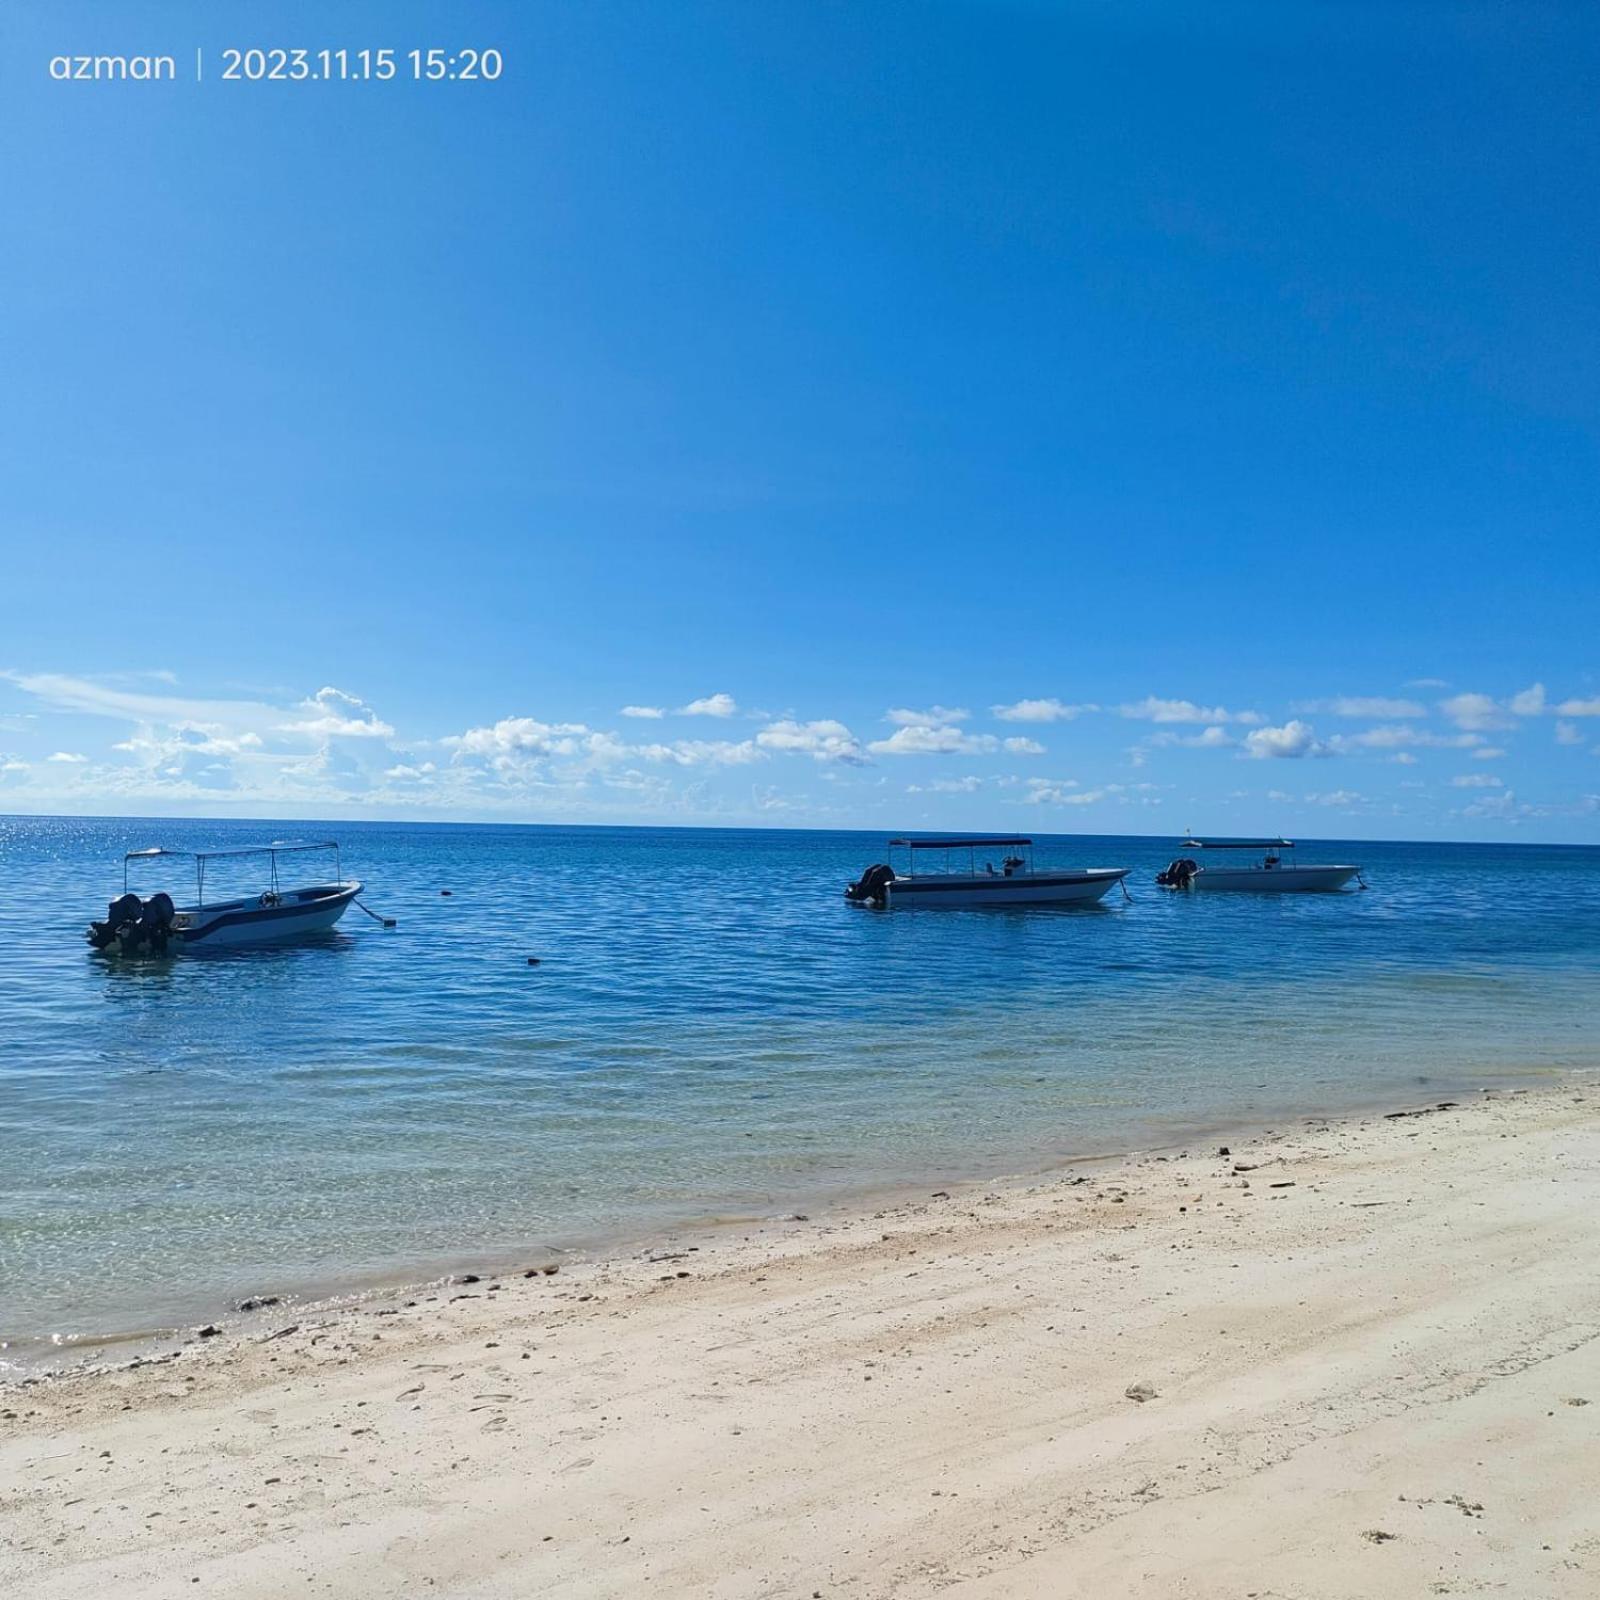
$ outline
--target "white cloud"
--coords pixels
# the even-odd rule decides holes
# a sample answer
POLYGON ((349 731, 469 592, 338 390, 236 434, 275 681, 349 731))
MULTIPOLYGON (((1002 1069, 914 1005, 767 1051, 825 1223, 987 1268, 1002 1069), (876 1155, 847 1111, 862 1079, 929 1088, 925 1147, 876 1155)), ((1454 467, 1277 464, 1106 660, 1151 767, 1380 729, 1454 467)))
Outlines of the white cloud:
POLYGON ((765 750, 808 755, 819 761, 836 761, 851 765, 866 765, 866 759, 860 743, 845 725, 835 720, 824 719, 803 723, 787 719, 773 722, 756 734, 756 743, 765 750))
POLYGON ((1507 728, 1513 725, 1501 707, 1492 697, 1480 693, 1464 692, 1439 702, 1439 710, 1459 727, 1476 731, 1507 728))
POLYGON ((331 739, 354 739, 379 743, 395 733, 361 699, 327 686, 292 710, 258 701, 214 699, 151 692, 66 675, 9 673, 1 675, 57 710, 132 722, 134 731, 111 745, 112 751, 134 758, 135 765, 113 764, 96 770, 112 793, 121 773, 132 784, 152 784, 188 773, 207 775, 202 794, 216 790, 219 775, 232 769, 252 775, 263 797, 292 797, 281 782, 305 756, 303 744, 289 751, 269 749, 267 745, 311 739, 325 749, 331 739))
POLYGON ((1167 747, 1182 747, 1206 749, 1233 747, 1238 741, 1221 726, 1213 725, 1194 735, 1180 735, 1166 730, 1151 736, 1147 742, 1152 746, 1167 747))
POLYGON ((727 718, 736 714, 738 709, 736 701, 730 694, 720 692, 692 701, 680 708, 680 715, 709 716, 720 718, 727 718))
MULTIPOLYGON (((452 763, 481 762, 505 781, 583 783, 586 774, 609 771, 606 782, 619 783, 623 775, 616 770, 629 762, 688 767, 745 765, 766 758, 753 740, 681 740, 631 745, 610 731, 592 729, 581 723, 548 723, 529 717, 512 717, 440 741, 452 751, 452 763)), ((637 774, 641 785, 652 782, 643 774, 637 774)))
POLYGON ((1314 727, 1297 719, 1291 719, 1282 726, 1259 728, 1247 735, 1244 742, 1246 754, 1253 758, 1293 759, 1324 756, 1332 753, 1328 745, 1316 739, 1314 727))
POLYGON ((1452 749, 1471 749, 1484 743, 1483 736, 1477 733, 1441 734, 1425 730, 1417 730, 1405 724, 1380 726, 1355 734, 1334 734, 1328 742, 1339 753, 1367 749, 1443 748, 1452 749))
POLYGON ((584 752, 587 741, 596 736, 582 723, 549 724, 527 717, 505 718, 490 726, 474 728, 442 742, 454 750, 456 759, 475 756, 488 758, 505 757, 542 758, 553 756, 573 756, 584 752))
POLYGON ((1007 705, 995 705, 991 707, 992 714, 1001 721, 1036 723, 1049 723, 1072 720, 1085 713, 1096 711, 1099 707, 1092 704, 1068 704, 1053 698, 1023 699, 1007 705))
POLYGON ((901 727, 889 738, 872 742, 867 748, 874 754, 893 756, 910 756, 940 754, 971 754, 992 753, 1000 747, 1000 742, 994 735, 965 733, 956 726, 916 724, 901 727))
MULTIPOLYGON (((28 722, 22 757, 0 753, 5 802, 83 804, 90 794, 131 812, 147 798, 154 808, 214 815, 199 803, 214 798, 255 815, 348 815, 365 806, 471 815, 471 810, 576 820, 589 811, 626 818, 630 808, 688 817, 753 815, 748 778, 773 778, 813 821, 822 814, 799 790, 849 790, 858 800, 876 786, 852 771, 881 756, 944 756, 919 770, 953 774, 909 785, 907 794, 1025 796, 1036 807, 1154 804, 1119 785, 1021 777, 1021 771, 1048 769, 1042 732, 1095 709, 1045 697, 977 708, 977 724, 963 706, 894 707, 881 739, 859 738, 842 721, 739 709, 729 694, 695 701, 693 715, 742 719, 720 727, 734 738, 661 739, 670 708, 627 705, 606 727, 520 716, 468 727, 454 738, 398 741, 393 727, 355 693, 326 685, 314 694, 269 692, 256 699, 206 699, 147 677, 95 681, 63 675, 0 673, 0 693, 15 685, 14 704, 30 696, 42 719, 28 722), (1003 753, 1011 778, 994 775, 1003 753), (780 778, 786 756, 799 764, 780 778)), ((1558 744, 1581 749, 1596 742, 1584 718, 1600 715, 1600 699, 1555 701, 1536 683, 1512 695, 1454 695, 1440 706, 1456 724, 1413 717, 1421 706, 1403 698, 1340 696, 1321 701, 1330 718, 1294 716, 1272 727, 1256 712, 1153 697, 1108 710, 1137 719, 1119 777, 1159 746, 1236 751, 1261 760, 1362 754, 1412 767, 1430 748, 1456 752, 1429 791, 1452 793, 1449 769, 1469 757, 1478 771, 1453 781, 1461 796, 1508 820, 1570 814, 1557 805, 1491 807, 1519 775, 1494 776, 1493 767, 1511 760, 1499 741, 1461 720, 1507 725, 1545 715, 1558 744), (1336 718, 1366 716, 1376 724, 1335 734, 1336 718)), ((1302 798, 1309 806, 1387 806, 1398 786, 1377 801, 1340 789, 1302 798)), ((715 735, 719 725, 700 723, 694 731, 715 735)))
POLYGON ((1326 699, 1301 703, 1295 709, 1313 712, 1325 712, 1344 718, 1364 718, 1376 720, 1396 720, 1426 716, 1426 708, 1416 700, 1381 697, 1335 696, 1326 699))
POLYGON ((264 726, 285 713, 259 702, 212 700, 131 691, 69 675, 4 673, 17 686, 54 708, 104 716, 137 723, 209 722, 233 726, 238 724, 264 726))
POLYGON ((1075 780, 1060 780, 1030 779, 1024 800, 1030 804, 1067 805, 1077 806, 1093 804, 1106 797, 1104 789, 1082 790, 1075 780))
POLYGON ((773 785, 751 785, 752 803, 760 810, 766 812, 785 812, 797 809, 797 802, 795 798, 784 794, 773 785))
POLYGON ((763 759, 764 753, 753 740, 732 741, 679 740, 666 744, 653 744, 635 747, 619 747, 627 754, 647 761, 673 764, 686 767, 707 765, 720 766, 742 765, 763 759))
POLYGON ((1148 695, 1143 701, 1122 704, 1116 709, 1122 717, 1164 723, 1233 723, 1258 726, 1267 720, 1257 711, 1232 712, 1221 706, 1207 707, 1188 700, 1160 698, 1148 695))
POLYGON ((1512 790, 1506 789, 1465 806, 1461 813, 1466 816, 1481 817, 1514 822, 1530 808, 1519 805, 1512 790))
POLYGON ((302 703, 300 710, 308 715, 302 720, 279 725, 278 731, 321 738, 338 737, 366 737, 386 739, 394 736, 394 728, 377 717, 375 712, 359 698, 329 685, 321 689, 312 697, 302 703))
POLYGON ((112 681, 93 681, 64 674, 5 674, 53 710, 133 724, 125 734, 82 762, 59 763, 48 770, 73 777, 69 786, 39 787, 38 793, 80 796, 91 792, 120 798, 128 809, 149 801, 168 806, 195 799, 257 804, 257 815, 291 815, 290 807, 361 805, 382 787, 381 764, 397 754, 386 745, 395 730, 355 695, 327 686, 296 706, 160 692, 136 681, 158 675, 128 675, 112 681))
POLYGON ((260 735, 252 731, 230 734, 216 724, 181 722, 171 725, 163 732, 145 724, 127 739, 113 743, 112 750, 138 756, 145 764, 151 766, 196 756, 231 757, 262 749, 264 741, 260 735))
POLYGON ((968 775, 960 778, 950 779, 934 779, 924 785, 911 784, 907 786, 906 793, 975 793, 982 787, 982 779, 974 775, 968 775))
POLYGON ((967 708, 948 708, 941 705, 934 705, 924 710, 905 708, 891 708, 885 714, 885 720, 897 726, 944 726, 968 720, 971 714, 967 708))

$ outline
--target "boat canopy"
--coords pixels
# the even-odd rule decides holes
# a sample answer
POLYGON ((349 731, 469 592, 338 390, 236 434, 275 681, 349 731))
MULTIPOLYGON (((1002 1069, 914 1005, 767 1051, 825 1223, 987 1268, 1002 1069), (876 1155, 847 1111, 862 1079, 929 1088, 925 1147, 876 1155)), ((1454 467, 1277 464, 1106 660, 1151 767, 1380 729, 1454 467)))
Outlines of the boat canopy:
POLYGON ((277 859, 279 854, 331 850, 335 856, 335 879, 342 881, 342 870, 339 858, 339 846, 336 841, 304 841, 292 840, 256 845, 226 847, 204 851, 196 851, 156 846, 124 853, 124 894, 128 887, 128 868, 132 861, 168 857, 189 859, 195 861, 197 902, 202 905, 206 862, 220 858, 263 856, 270 858, 269 874, 271 890, 275 895, 279 889, 277 859))
POLYGON ((911 849, 962 849, 1031 847, 1033 839, 1025 837, 959 837, 955 838, 896 838, 888 841, 890 846, 911 849))
POLYGON ((124 860, 170 856, 201 860, 233 856, 256 855, 316 850, 339 849, 335 841, 277 841, 270 844, 229 847, 206 851, 195 851, 162 847, 151 847, 126 853, 124 860))
POLYGON ((1248 850, 1295 848, 1293 842, 1283 838, 1248 840, 1207 840, 1195 838, 1188 838, 1182 841, 1183 848, 1213 849, 1250 849, 1248 850))

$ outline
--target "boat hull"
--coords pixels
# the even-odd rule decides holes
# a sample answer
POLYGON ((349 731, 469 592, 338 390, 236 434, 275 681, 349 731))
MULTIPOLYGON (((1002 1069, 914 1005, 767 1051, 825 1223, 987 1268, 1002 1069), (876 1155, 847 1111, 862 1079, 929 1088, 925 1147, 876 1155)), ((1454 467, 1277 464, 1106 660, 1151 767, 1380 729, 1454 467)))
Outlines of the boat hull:
POLYGON ((1351 865, 1287 865, 1270 868, 1223 868, 1203 867, 1194 876, 1189 886, 1192 890, 1277 893, 1292 892, 1330 892, 1342 889, 1360 873, 1360 867, 1351 865))
POLYGON ((248 899, 198 907, 180 908, 174 922, 174 932, 180 936, 182 949, 207 950, 297 941, 327 933, 335 926, 363 886, 358 881, 283 892, 276 904, 264 904, 263 899, 248 899))
POLYGON ((886 900, 890 908, 995 906, 1053 904, 1086 904, 1096 902, 1128 875, 1128 869, 1101 868, 1064 872, 1046 872, 989 878, 966 875, 933 875, 895 878, 887 887, 886 900))

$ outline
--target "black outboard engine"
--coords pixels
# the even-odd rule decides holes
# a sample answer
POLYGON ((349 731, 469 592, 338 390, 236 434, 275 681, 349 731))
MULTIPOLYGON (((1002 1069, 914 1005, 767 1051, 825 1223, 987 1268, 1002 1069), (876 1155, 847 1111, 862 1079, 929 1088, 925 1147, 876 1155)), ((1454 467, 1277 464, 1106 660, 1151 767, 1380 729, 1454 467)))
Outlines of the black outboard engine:
POLYGON ((892 867, 885 864, 875 864, 866 869, 858 880, 850 884, 845 892, 846 898, 855 903, 869 903, 882 909, 887 903, 887 889, 897 876, 892 867))
POLYGON ((105 950, 116 944, 121 954, 135 954, 145 951, 158 955, 166 953, 176 913, 175 904, 165 892, 159 892, 142 902, 137 895, 127 892, 110 903, 106 921, 91 923, 86 935, 89 943, 95 950, 105 950))
POLYGON ((1157 874, 1156 881, 1161 886, 1185 889, 1189 887, 1199 870, 1199 863, 1192 858, 1178 858, 1170 863, 1165 870, 1157 874))
POLYGON ((174 901, 164 892, 158 892, 144 902, 143 911, 137 926, 144 944, 155 954, 165 954, 176 911, 174 901))
POLYGON ((86 934, 89 943, 97 950, 103 950, 113 943, 123 931, 135 925, 144 907, 138 896, 131 893, 125 893, 109 903, 107 917, 104 921, 92 922, 86 934))

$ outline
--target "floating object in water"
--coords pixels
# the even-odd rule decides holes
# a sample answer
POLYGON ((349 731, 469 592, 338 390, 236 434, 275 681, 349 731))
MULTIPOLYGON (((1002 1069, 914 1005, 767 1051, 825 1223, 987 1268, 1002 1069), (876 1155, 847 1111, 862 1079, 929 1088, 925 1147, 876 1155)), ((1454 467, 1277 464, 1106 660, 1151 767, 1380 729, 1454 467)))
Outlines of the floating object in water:
POLYGON ((540 958, 531 956, 527 958, 527 964, 530 966, 536 966, 541 965, 540 958))
POLYGON ((449 897, 452 895, 453 891, 447 888, 439 890, 442 897, 449 897))
POLYGON ((397 925, 396 919, 384 917, 372 911, 357 899, 352 902, 362 911, 374 920, 379 922, 386 929, 394 929, 397 925))

